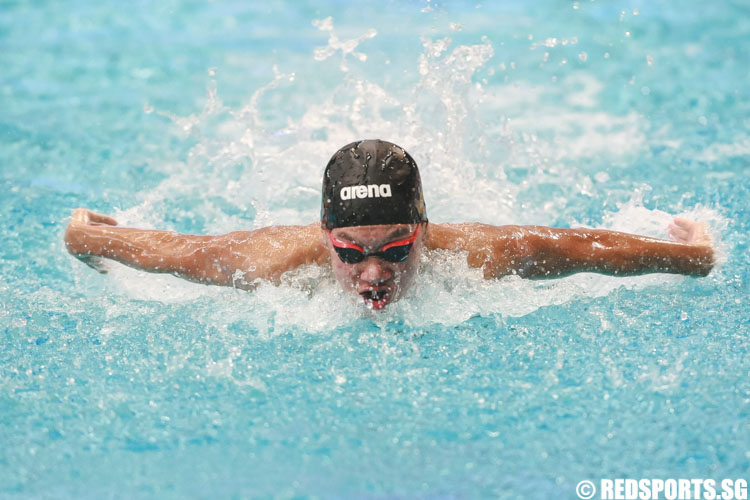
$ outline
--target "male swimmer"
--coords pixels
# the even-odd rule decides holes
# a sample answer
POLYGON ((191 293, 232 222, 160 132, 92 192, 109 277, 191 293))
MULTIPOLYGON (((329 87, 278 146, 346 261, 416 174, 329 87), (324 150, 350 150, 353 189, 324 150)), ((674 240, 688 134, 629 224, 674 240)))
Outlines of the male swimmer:
POLYGON ((659 272, 706 276, 713 267, 713 249, 704 225, 677 217, 669 228, 673 241, 604 230, 584 229, 561 229, 538 226, 495 226, 477 223, 447 224, 428 223, 417 164, 406 151, 391 143, 379 140, 365 140, 346 145, 334 154, 324 171, 321 222, 305 226, 275 226, 217 236, 184 235, 173 232, 120 227, 113 218, 80 208, 75 210, 65 233, 65 242, 69 252, 95 268, 95 257, 105 257, 145 271, 171 274, 203 283, 253 289, 259 279, 278 283, 285 272, 306 264, 330 265, 337 280, 346 291, 372 309, 379 310, 402 297, 415 277, 422 252, 440 249, 466 253, 469 267, 481 268, 486 279, 513 274, 528 278, 553 277, 579 272, 595 272, 619 276, 659 272))

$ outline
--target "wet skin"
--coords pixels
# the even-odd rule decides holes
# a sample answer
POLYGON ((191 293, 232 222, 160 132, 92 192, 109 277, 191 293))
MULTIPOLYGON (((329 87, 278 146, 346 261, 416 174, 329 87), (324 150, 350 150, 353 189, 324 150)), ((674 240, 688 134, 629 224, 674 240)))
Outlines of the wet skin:
MULTIPOLYGON (((407 259, 402 262, 390 262, 378 256, 368 256, 362 262, 351 264, 344 263, 339 257, 334 248, 327 233, 323 230, 323 236, 335 277, 345 291, 361 298, 367 307, 377 310, 382 309, 392 302, 401 298, 412 282, 419 264, 424 241, 425 227, 422 226, 407 259)), ((361 246, 367 252, 376 252, 388 243, 407 238, 413 234, 418 225, 399 224, 401 225, 380 225, 339 228, 332 230, 332 235, 336 240, 361 246)))
MULTIPOLYGON (((658 272, 706 276, 714 266, 714 250, 705 224, 676 217, 668 230, 676 241, 590 228, 561 229, 538 226, 495 226, 477 223, 449 224, 422 224, 405 262, 393 263, 373 254, 358 263, 348 265, 340 260, 326 231, 317 223, 304 226, 271 226, 251 231, 237 231, 221 235, 188 235, 165 231, 122 227, 111 217, 84 209, 76 209, 65 232, 65 244, 70 253, 101 272, 107 271, 99 257, 104 257, 144 271, 171 274, 197 282, 253 290, 261 279, 279 283, 284 273, 303 265, 331 265, 336 278, 344 289, 373 309, 381 309, 403 296, 415 276, 422 252, 436 250, 465 253, 468 266, 482 269, 485 279, 496 279, 513 273, 525 278, 549 278, 580 272, 593 272, 621 276, 658 272)), ((382 251, 384 245, 405 239, 415 231, 416 225, 377 225, 334 229, 333 236, 337 241, 359 245, 368 254, 382 251)))

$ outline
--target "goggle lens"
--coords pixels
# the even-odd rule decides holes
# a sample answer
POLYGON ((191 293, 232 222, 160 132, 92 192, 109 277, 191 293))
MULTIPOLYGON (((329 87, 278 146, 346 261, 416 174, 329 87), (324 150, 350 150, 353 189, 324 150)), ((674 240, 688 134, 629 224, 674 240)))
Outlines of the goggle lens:
POLYGON ((415 231, 409 238, 389 243, 382 247, 380 251, 371 253, 365 253, 363 249, 357 245, 336 240, 328 230, 329 236, 336 252, 342 262, 349 264, 354 264, 362 262, 367 256, 376 256, 393 263, 399 263, 405 261, 408 257, 419 230, 419 225, 415 231))

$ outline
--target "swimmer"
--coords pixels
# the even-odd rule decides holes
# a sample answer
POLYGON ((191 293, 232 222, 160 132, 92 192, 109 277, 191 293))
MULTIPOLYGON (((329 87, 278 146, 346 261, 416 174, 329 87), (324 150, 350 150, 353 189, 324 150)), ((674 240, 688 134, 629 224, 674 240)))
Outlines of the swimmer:
POLYGON ((478 223, 444 224, 428 223, 417 164, 406 151, 392 143, 369 139, 344 146, 329 161, 323 177, 321 222, 305 226, 274 226, 216 236, 188 235, 173 232, 120 227, 114 218, 80 208, 75 210, 65 233, 65 245, 71 254, 104 273, 99 258, 108 258, 145 271, 170 274, 201 283, 252 289, 263 279, 279 284, 282 274, 303 265, 329 266, 343 289, 370 308, 378 311, 402 297, 415 277, 422 253, 440 250, 466 253, 468 266, 481 269, 486 280, 513 274, 526 278, 558 277, 584 271, 623 276, 650 273, 676 273, 706 277, 714 265, 712 243, 704 224, 676 217, 668 230, 674 241, 605 230, 585 229, 561 229, 538 226, 495 226, 478 223))

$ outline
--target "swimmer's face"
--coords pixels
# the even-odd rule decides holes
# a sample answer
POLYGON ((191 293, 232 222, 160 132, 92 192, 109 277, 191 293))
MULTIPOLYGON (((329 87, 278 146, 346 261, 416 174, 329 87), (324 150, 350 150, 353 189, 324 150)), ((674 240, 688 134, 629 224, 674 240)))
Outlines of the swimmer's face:
POLYGON ((379 225, 338 228, 332 230, 331 235, 338 245, 348 245, 353 244, 362 248, 367 253, 379 252, 387 245, 396 242, 397 246, 400 241, 410 238, 419 227, 418 232, 406 259, 401 262, 391 262, 380 256, 367 256, 359 263, 345 263, 339 256, 326 230, 323 235, 330 257, 334 274, 341 285, 345 290, 360 297, 368 307, 377 310, 383 309, 389 303, 399 299, 405 292, 412 281, 418 266, 422 249, 426 224, 400 224, 398 225, 379 225))

